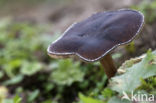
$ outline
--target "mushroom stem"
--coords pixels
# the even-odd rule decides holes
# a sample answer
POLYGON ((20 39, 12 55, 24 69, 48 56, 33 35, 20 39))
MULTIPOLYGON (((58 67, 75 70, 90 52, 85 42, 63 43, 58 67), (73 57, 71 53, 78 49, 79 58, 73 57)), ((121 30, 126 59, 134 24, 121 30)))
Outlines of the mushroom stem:
POLYGON ((101 65, 102 64, 104 68, 104 70, 106 74, 109 79, 114 76, 117 71, 117 70, 113 62, 113 60, 110 54, 107 54, 107 55, 103 57, 100 61, 101 65))

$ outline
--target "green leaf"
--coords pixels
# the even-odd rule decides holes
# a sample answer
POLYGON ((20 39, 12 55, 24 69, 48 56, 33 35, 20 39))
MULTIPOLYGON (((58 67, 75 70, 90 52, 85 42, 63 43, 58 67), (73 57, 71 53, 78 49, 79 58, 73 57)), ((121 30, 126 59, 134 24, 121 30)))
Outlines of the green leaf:
POLYGON ((74 62, 70 59, 64 59, 66 60, 62 60, 58 61, 58 62, 57 66, 54 66, 59 68, 57 68, 52 72, 51 77, 54 82, 59 85, 68 85, 68 86, 72 84, 72 83, 77 81, 80 82, 83 80, 84 74, 80 69, 80 63, 78 62, 74 62))
POLYGON ((2 71, 0 71, 0 79, 4 76, 4 72, 2 71))
POLYGON ((84 96, 83 94, 79 93, 79 97, 82 102, 83 103, 105 103, 100 100, 89 97, 84 96))
POLYGON ((122 100, 122 99, 115 96, 111 98, 108 102, 109 103, 133 103, 127 100, 122 100))
POLYGON ((105 88, 102 92, 102 97, 103 95, 104 99, 110 99, 114 94, 114 93, 111 89, 107 88, 105 88))
POLYGON ((14 103, 21 103, 21 99, 22 100, 17 94, 13 99, 14 103))
POLYGON ((148 51, 146 55, 146 57, 145 57, 139 62, 135 64, 134 64, 128 68, 123 68, 127 71, 123 74, 118 76, 113 77, 110 84, 111 88, 116 91, 120 93, 124 92, 122 91, 129 92, 134 91, 135 89, 141 85, 141 79, 145 79, 149 77, 154 76, 156 75, 156 55, 155 55, 150 51, 148 51))
POLYGON ((6 81, 2 84, 5 85, 13 85, 18 83, 22 81, 23 79, 23 75, 18 75, 14 77, 9 80, 6 81))
POLYGON ((4 64, 4 69, 8 76, 10 77, 14 77, 16 73, 15 73, 21 64, 23 62, 19 59, 15 59, 10 61, 6 64, 4 64))
POLYGON ((29 94, 28 98, 28 102, 32 102, 36 99, 40 92, 39 90, 37 90, 33 91, 33 92, 29 94))
POLYGON ((21 69, 20 69, 22 74, 27 75, 32 75, 36 73, 42 69, 42 64, 37 62, 31 62, 25 61, 22 65, 21 69))

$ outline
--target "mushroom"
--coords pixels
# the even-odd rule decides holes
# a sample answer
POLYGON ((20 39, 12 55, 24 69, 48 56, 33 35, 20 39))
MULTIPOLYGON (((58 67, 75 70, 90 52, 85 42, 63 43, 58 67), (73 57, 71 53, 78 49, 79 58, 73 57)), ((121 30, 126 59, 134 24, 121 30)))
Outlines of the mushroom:
POLYGON ((126 44, 130 42, 134 39, 141 29, 143 25, 144 21, 144 17, 142 13, 139 12, 134 10, 130 10, 122 9, 123 10, 112 11, 102 12, 94 14, 90 17, 78 23, 75 23, 68 28, 60 38, 55 41, 51 44, 50 45, 47 50, 49 56, 55 58, 64 58, 72 56, 76 56, 87 62, 94 62, 99 60, 102 65, 103 65, 104 69, 105 72, 108 78, 110 78, 114 76, 117 70, 115 66, 114 65, 113 60, 110 54, 112 50, 120 45, 126 44))

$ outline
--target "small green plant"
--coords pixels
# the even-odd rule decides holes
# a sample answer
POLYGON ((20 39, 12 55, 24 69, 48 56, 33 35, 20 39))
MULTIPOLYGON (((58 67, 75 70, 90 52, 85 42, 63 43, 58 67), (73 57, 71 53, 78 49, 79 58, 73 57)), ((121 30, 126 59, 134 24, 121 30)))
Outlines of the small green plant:
MULTIPOLYGON (((32 76, 45 69, 46 64, 47 65, 45 61, 43 60, 49 57, 46 54, 46 48, 50 41, 49 38, 52 38, 52 36, 44 34, 43 36, 43 28, 29 23, 22 23, 14 22, 10 19, 4 19, 0 21, 0 70, 0 80, 1 84, 0 85, 6 86, 10 86, 17 85, 20 83, 22 83, 26 76, 32 76)), ((36 89, 32 92, 27 93, 27 91, 25 91, 25 95, 28 95, 28 103, 32 102, 38 97, 39 91, 40 90, 36 89)), ((21 99, 18 99, 18 96, 16 96, 12 99, 13 98, 6 98, 2 100, 6 102, 0 102, 1 103, 20 103, 21 99)), ((9 95, 9 87, 7 90, 7 95, 9 95)), ((15 92, 19 88, 15 86, 16 87, 14 91, 15 92)), ((3 91, 5 90, 4 88, 3 91)), ((4 92, 3 95, 4 97, 4 92)))
POLYGON ((78 62, 72 63, 74 62, 70 59, 65 59, 67 60, 62 60, 56 61, 58 62, 54 64, 56 64, 56 68, 52 68, 55 69, 52 73, 51 76, 52 79, 50 80, 53 80, 56 84, 61 85, 66 85, 70 86, 73 82, 77 82, 75 81, 81 82, 83 81, 84 73, 79 69, 80 67, 80 62, 78 62))
POLYGON ((0 39, 0 43, 1 47, 0 52, 0 59, 1 69, 5 71, 6 74, 10 77, 14 77, 20 73, 25 75, 32 75, 33 74, 39 71, 39 70, 44 66, 40 63, 41 64, 34 63, 34 61, 38 61, 38 63, 39 63, 39 59, 36 51, 38 51, 38 53, 43 46, 44 42, 40 42, 40 36, 38 35, 41 32, 39 28, 34 26, 30 24, 22 24, 14 23, 2 22, 0 28, 1 32, 0 39), (26 74, 26 70, 25 68, 29 69, 29 74, 28 73, 28 71, 26 74), (30 67, 31 64, 33 67, 34 68, 30 67), (29 56, 30 55, 32 56, 29 56), (29 67, 28 66, 29 64, 29 67))

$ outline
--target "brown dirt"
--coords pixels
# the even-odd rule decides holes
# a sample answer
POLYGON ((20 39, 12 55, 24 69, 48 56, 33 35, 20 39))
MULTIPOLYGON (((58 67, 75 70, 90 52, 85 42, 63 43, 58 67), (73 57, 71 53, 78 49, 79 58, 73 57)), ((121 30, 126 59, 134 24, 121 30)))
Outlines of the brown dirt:
POLYGON ((0 11, 1 17, 10 16, 11 16, 17 20, 33 21, 39 23, 48 23, 53 25, 52 30, 56 30, 63 31, 70 25, 74 22, 76 22, 82 20, 86 18, 92 14, 96 12, 108 10, 120 9, 124 8, 128 8, 130 5, 138 3, 135 1, 137 0, 116 0, 116 2, 113 1, 115 0, 65 0, 61 2, 54 2, 54 0, 52 0, 48 2, 32 2, 27 2, 24 0, 16 0, 19 2, 9 2, 4 5, 0 11))

